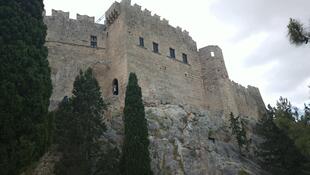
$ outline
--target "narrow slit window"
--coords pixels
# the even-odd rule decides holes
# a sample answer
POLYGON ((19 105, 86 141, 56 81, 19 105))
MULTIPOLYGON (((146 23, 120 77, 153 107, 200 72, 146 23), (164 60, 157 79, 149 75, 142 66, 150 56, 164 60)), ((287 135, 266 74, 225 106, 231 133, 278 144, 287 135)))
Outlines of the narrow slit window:
POLYGON ((171 48, 169 48, 170 54, 170 58, 175 58, 175 49, 171 48))
POLYGON ((159 47, 158 43, 154 42, 153 43, 153 52, 158 53, 159 53, 159 47))
POLYGON ((119 95, 119 89, 118 80, 116 79, 114 79, 112 85, 112 92, 114 96, 115 94, 115 96, 119 95))
POLYGON ((91 35, 90 38, 90 46, 93 48, 97 48, 97 36, 95 36, 91 35))
POLYGON ((183 63, 188 64, 188 61, 187 54, 182 53, 182 57, 183 63))
POLYGON ((139 37, 139 46, 144 47, 144 38, 143 37, 139 37))

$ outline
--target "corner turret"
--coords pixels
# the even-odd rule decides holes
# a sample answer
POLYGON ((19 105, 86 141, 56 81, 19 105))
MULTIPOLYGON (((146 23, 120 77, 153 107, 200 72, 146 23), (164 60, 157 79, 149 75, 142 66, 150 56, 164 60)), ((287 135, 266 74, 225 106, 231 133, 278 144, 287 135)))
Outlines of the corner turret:
POLYGON ((230 112, 237 113, 237 109, 234 98, 233 94, 231 92, 231 85, 225 64, 223 55, 222 51, 220 47, 215 45, 212 45, 199 49, 199 57, 201 64, 201 69, 204 89, 205 93, 205 97, 206 107, 211 110, 219 111, 223 111, 227 116, 230 112))
POLYGON ((220 47, 216 45, 212 45, 199 49, 199 54, 200 60, 202 64, 202 69, 203 77, 206 78, 211 75, 213 75, 209 78, 216 79, 229 79, 229 78, 225 64, 222 51, 220 47))

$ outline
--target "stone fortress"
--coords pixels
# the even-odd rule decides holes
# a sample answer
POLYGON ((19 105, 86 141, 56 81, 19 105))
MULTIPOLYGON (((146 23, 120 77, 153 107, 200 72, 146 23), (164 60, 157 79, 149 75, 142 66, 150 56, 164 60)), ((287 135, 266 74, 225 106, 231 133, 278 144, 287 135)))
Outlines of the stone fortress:
POLYGON ((147 9, 141 10, 141 6, 135 4, 131 5, 131 0, 124 0, 116 2, 105 12, 105 24, 95 23, 94 18, 78 14, 76 19, 70 19, 67 12, 53 10, 51 16, 45 16, 44 20, 48 28, 46 42, 49 52, 48 58, 50 63, 53 85, 53 92, 50 109, 54 109, 64 96, 70 96, 75 78, 80 71, 91 67, 101 87, 103 96, 123 106, 127 81, 130 72, 136 72, 142 91, 145 105, 170 104, 185 105, 210 111, 219 111, 225 114, 233 113, 255 118, 259 117, 264 110, 265 106, 258 88, 250 86, 246 88, 230 80, 225 65, 222 51, 220 47, 212 45, 198 49, 196 44, 187 31, 177 27, 172 27, 167 20, 155 14, 153 15, 147 9))

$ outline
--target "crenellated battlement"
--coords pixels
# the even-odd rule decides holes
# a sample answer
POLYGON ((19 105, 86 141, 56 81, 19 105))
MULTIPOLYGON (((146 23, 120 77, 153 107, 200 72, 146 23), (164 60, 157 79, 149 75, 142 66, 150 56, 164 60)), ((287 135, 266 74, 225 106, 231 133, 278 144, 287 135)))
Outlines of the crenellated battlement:
POLYGON ((118 16, 120 15, 121 11, 120 3, 116 2, 114 2, 109 9, 105 12, 105 16, 106 18, 105 22, 107 25, 111 25, 118 16))
POLYGON ((57 18, 69 19, 70 12, 69 14, 69 12, 65 12, 61 10, 56 10, 52 9, 52 15, 50 16, 57 18))
POLYGON ((136 4, 131 5, 129 0, 124 0, 120 3, 123 4, 133 12, 139 15, 140 18, 145 18, 149 21, 153 21, 153 23, 160 25, 160 28, 169 28, 178 35, 182 36, 186 39, 190 41, 195 45, 196 45, 196 42, 193 40, 188 31, 184 30, 180 27, 179 26, 173 27, 175 26, 170 25, 168 20, 155 13, 152 16, 152 12, 146 8, 142 10, 142 8, 140 5, 136 4))
POLYGON ((238 91, 244 92, 246 91, 254 93, 258 93, 259 95, 259 89, 256 87, 249 85, 246 87, 232 80, 230 80, 231 83, 234 88, 238 91))
POLYGON ((84 15, 76 14, 76 19, 70 19, 70 13, 59 10, 54 10, 53 8, 51 16, 45 16, 44 21, 48 29, 48 33, 46 39, 49 42, 57 42, 70 45, 90 47, 90 36, 97 36, 97 47, 103 48, 104 44, 103 40, 104 40, 105 25, 101 24, 95 23, 95 18, 90 16, 84 15))
MULTIPOLYGON (((76 14, 76 19, 74 19, 70 18, 70 14, 69 12, 65 12, 61 10, 58 10, 52 9, 52 15, 50 16, 44 16, 47 17, 51 17, 55 19, 65 20, 69 20, 82 22, 91 23, 95 23, 95 17, 91 16, 85 15, 76 14)), ((101 25, 103 24, 99 24, 97 25, 101 25)))
POLYGON ((156 24, 156 27, 157 25, 159 29, 164 29, 169 31, 174 34, 178 37, 184 38, 184 42, 185 40, 190 46, 191 50, 197 50, 196 42, 193 40, 188 31, 184 30, 180 27, 179 26, 175 27, 171 25, 170 25, 168 20, 155 13, 153 15, 151 11, 146 8, 142 9, 141 5, 135 4, 131 5, 131 0, 123 0, 120 2, 114 2, 110 7, 105 13, 105 23, 108 27, 109 26, 114 23, 114 22, 121 14, 122 13, 126 15, 129 15, 128 19, 134 21, 130 24, 134 24, 137 22, 133 22, 137 20, 142 20, 147 24, 151 25, 152 24, 156 24))
POLYGON ((91 16, 77 14, 76 18, 77 18, 78 21, 89 22, 90 23, 94 23, 95 22, 95 18, 93 17, 89 17, 91 16))
POLYGON ((142 14, 146 16, 153 16, 151 15, 151 11, 149 11, 149 10, 145 8, 142 12, 144 12, 142 14))
POLYGON ((234 88, 239 91, 245 91, 249 88, 247 88, 242 85, 238 83, 233 81, 234 80, 230 80, 231 83, 234 88))
POLYGON ((141 6, 135 3, 133 6, 136 10, 140 10, 141 12, 141 6))

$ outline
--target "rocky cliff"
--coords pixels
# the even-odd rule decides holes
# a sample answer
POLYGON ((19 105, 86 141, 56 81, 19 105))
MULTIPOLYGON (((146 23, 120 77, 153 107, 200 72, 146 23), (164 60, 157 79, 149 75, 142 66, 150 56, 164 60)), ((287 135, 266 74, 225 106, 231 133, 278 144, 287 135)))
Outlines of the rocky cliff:
MULTIPOLYGON (((220 113, 211 113, 207 111, 194 109, 189 107, 185 107, 176 105, 163 105, 154 107, 146 107, 145 109, 149 127, 150 150, 152 162, 152 167, 154 174, 167 175, 171 174, 180 175, 233 175, 243 171, 253 175, 265 174, 255 162, 255 158, 253 153, 255 149, 255 145, 258 139, 256 135, 253 134, 256 122, 251 118, 243 118, 247 125, 247 133, 252 142, 249 153, 240 154, 238 147, 234 138, 231 134, 228 120, 220 113)), ((109 129, 105 136, 110 142, 119 145, 122 140, 122 115, 114 112, 109 129)))
MULTIPOLYGON (((256 143, 259 139, 254 133, 256 121, 251 118, 243 118, 247 126, 247 135, 252 141, 249 154, 245 152, 241 156, 236 141, 232 135, 229 126, 229 122, 220 112, 216 113, 212 113, 208 111, 195 109, 188 107, 173 105, 162 105, 154 107, 146 107, 145 109, 148 122, 150 145, 150 154, 152 161, 152 168, 155 175, 236 175, 246 173, 253 175, 265 174, 255 161, 254 152, 256 143)), ((104 135, 104 140, 120 148, 123 140, 123 129, 122 112, 117 112, 120 110, 113 110, 114 112, 108 113, 108 130, 104 135)), ((45 175, 50 174, 50 169, 41 164, 43 163, 47 166, 51 166, 44 157, 38 168, 45 171, 36 170, 36 174, 45 175)))

